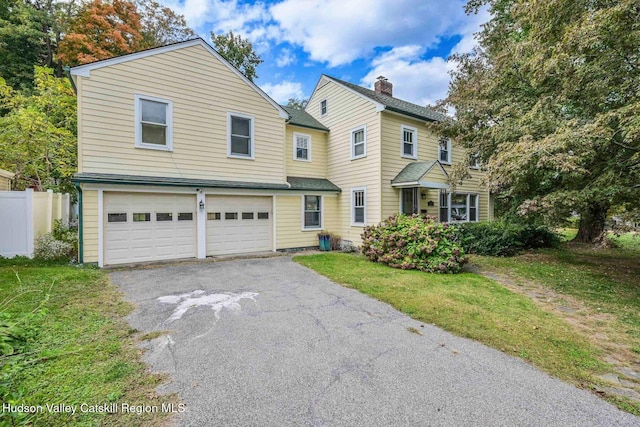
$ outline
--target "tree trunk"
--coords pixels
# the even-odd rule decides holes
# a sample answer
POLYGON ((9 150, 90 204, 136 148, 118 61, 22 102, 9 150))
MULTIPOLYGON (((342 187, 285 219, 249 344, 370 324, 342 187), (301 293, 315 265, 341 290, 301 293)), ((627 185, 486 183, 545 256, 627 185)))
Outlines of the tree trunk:
POLYGON ((605 228, 605 222, 609 208, 609 204, 604 203, 595 202, 581 213, 581 217, 579 223, 579 230, 574 240, 579 242, 588 243, 595 243, 599 242, 605 228))

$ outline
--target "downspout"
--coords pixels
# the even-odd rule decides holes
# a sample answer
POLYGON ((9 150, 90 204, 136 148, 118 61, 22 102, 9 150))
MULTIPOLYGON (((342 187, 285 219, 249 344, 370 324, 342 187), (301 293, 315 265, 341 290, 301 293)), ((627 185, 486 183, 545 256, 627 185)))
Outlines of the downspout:
POLYGON ((78 192, 78 263, 83 265, 83 195, 82 190, 80 184, 76 183, 75 186, 78 192))
POLYGON ((64 66, 63 69, 69 80, 71 84, 75 94, 77 95, 77 88, 71 74, 69 66, 64 66))

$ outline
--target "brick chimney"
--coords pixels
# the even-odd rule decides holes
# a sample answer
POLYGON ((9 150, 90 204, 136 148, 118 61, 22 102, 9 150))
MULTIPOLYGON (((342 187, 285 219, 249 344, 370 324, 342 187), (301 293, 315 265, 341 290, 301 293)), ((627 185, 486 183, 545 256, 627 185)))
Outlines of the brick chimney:
POLYGON ((379 76, 376 81, 374 85, 375 92, 381 94, 393 97, 393 86, 391 82, 389 82, 387 78, 383 76, 379 76))

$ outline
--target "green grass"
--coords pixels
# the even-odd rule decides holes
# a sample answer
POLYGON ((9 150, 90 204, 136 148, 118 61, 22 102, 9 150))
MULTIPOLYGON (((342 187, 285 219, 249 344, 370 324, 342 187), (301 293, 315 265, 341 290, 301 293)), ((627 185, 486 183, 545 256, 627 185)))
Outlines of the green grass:
POLYGON ((592 376, 605 371, 606 365, 599 361, 599 351, 584 337, 577 335, 570 326, 554 315, 539 308, 527 297, 511 292, 493 281, 474 274, 442 275, 400 270, 369 262, 364 257, 337 253, 294 257, 295 261, 314 270, 336 282, 355 289, 391 305, 418 320, 439 326, 461 336, 474 339, 510 354, 522 357, 544 370, 558 377, 586 387, 590 385, 592 376))
MULTIPOLYGON (((157 396, 154 391, 163 378, 149 374, 140 359, 140 352, 135 346, 135 333, 122 318, 131 311, 132 306, 122 300, 121 295, 109 281, 105 273, 93 268, 84 268, 54 263, 40 263, 30 260, 11 260, 1 259, 0 265, 0 309, 16 320, 24 319, 28 330, 28 339, 20 354, 1 357, 3 370, 0 376, 0 396, 13 404, 42 405, 49 403, 103 405, 125 402, 138 405, 158 405, 177 401, 175 396, 157 396), (39 314, 38 307, 42 304, 43 313, 39 314)), ((158 425, 166 422, 168 414, 81 414, 44 414, 13 416, 8 413, 0 413, 0 425, 26 424, 53 426, 73 425, 158 425)))

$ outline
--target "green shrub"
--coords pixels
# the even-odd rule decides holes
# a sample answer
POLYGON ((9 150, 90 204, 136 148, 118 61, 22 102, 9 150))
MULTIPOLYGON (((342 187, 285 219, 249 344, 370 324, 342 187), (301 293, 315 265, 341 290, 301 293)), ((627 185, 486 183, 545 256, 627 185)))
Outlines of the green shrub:
POLYGON ((544 226, 500 221, 491 222, 465 223, 458 225, 458 239, 467 253, 492 256, 512 256, 525 249, 534 249, 548 247, 558 247, 561 237, 555 232, 544 226))
POLYGON ((446 273, 457 273, 466 261, 462 247, 455 240, 457 235, 456 228, 447 224, 438 223, 433 217, 410 216, 400 215, 390 217, 377 225, 365 227, 363 234, 362 252, 369 260, 382 263, 395 268, 412 269, 429 272, 446 273))

